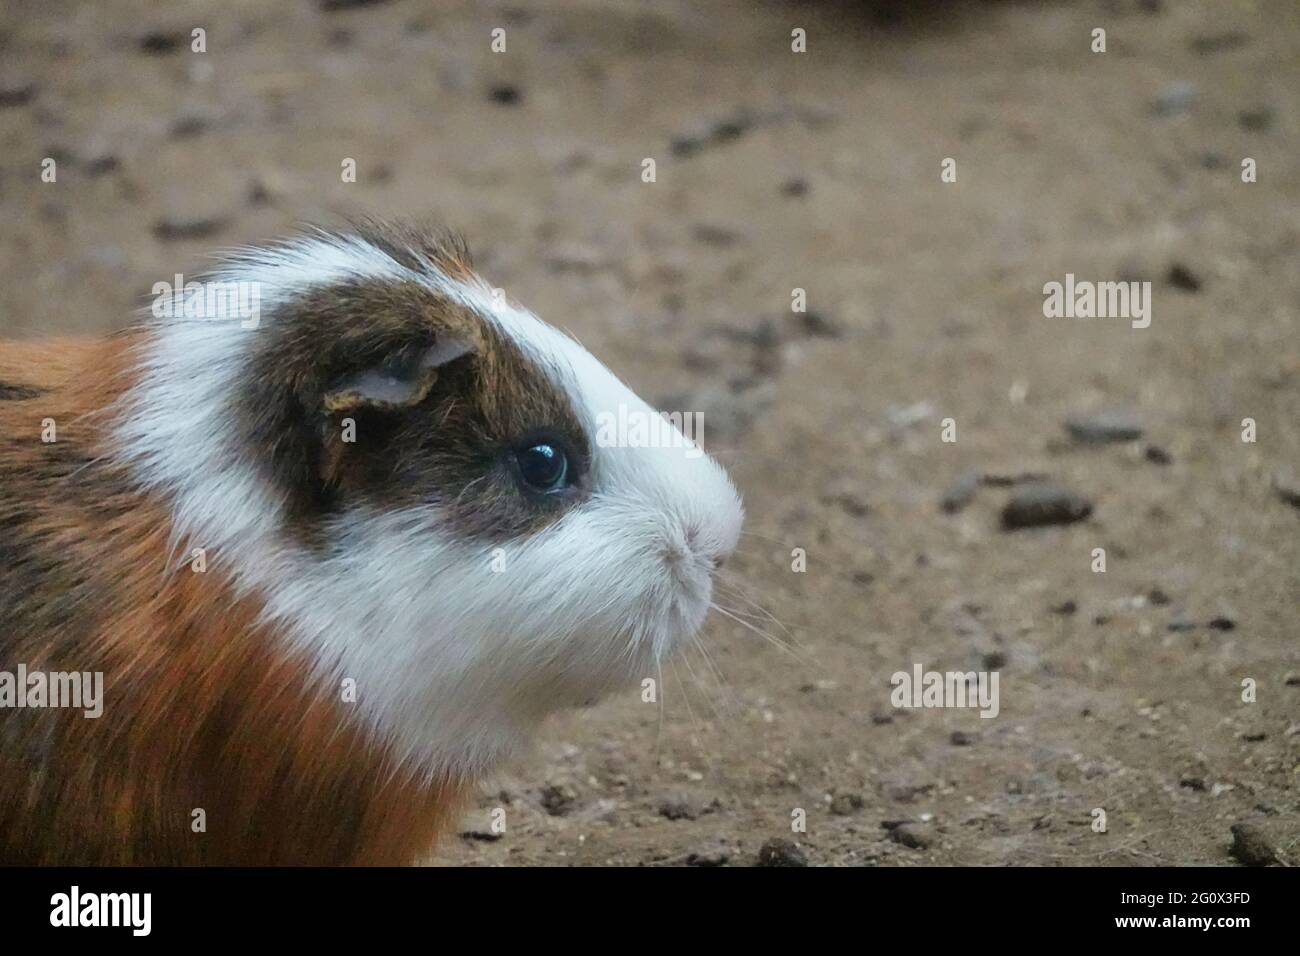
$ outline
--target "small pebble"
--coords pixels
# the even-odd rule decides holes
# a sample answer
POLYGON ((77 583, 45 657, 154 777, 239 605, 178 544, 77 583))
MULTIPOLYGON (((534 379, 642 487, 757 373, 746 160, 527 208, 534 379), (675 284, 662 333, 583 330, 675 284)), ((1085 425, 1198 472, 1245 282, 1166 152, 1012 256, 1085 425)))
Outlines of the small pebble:
POLYGON ((846 514, 852 517, 859 518, 867 516, 870 512, 870 506, 861 494, 856 480, 848 478, 841 478, 828 483, 819 498, 824 504, 836 506, 846 514))
POLYGON ((932 844, 932 838, 925 828, 910 823, 906 823, 890 829, 889 834, 891 840, 904 846, 914 849, 926 849, 932 844))
POLYGON ((1203 56, 1235 49, 1246 45, 1251 39, 1248 34, 1238 31, 1228 31, 1223 33, 1198 35, 1191 40, 1189 44, 1192 51, 1199 55, 1203 56))
POLYGON ((1044 473, 1036 472, 1002 473, 985 472, 981 476, 981 484, 992 487, 1010 487, 1015 485, 1036 483, 1048 480, 1048 476, 1044 473))
POLYGON ((715 121, 700 131, 674 137, 669 145, 673 156, 689 157, 709 146, 724 143, 738 139, 754 125, 755 119, 751 114, 742 111, 730 117, 715 121))
POLYGON ((1197 90, 1194 84, 1184 81, 1173 83, 1164 88, 1152 104, 1152 110, 1157 116, 1169 117, 1181 114, 1189 110, 1197 98, 1197 90))
POLYGON ((210 122, 203 116, 191 114, 179 118, 173 122, 170 128, 170 135, 176 139, 182 139, 194 137, 207 129, 210 122))
POLYGON ((739 233, 725 227, 704 223, 699 223, 692 227, 692 235, 695 240, 708 245, 723 247, 734 245, 740 238, 739 233))
POLYGON ((943 494, 940 501, 941 510, 950 514, 959 512, 972 502, 980 485, 981 477, 978 471, 966 471, 961 474, 943 494))
POLYGON ((1140 438, 1143 433, 1143 426, 1136 416, 1126 412, 1104 412, 1093 415, 1072 417, 1066 421, 1065 427, 1075 441, 1087 444, 1099 444, 1131 441, 1140 438))
POLYGON ((858 812, 864 807, 864 800, 861 795, 854 793, 839 793, 834 796, 830 804, 830 811, 833 815, 848 816, 858 812))
POLYGON ((725 142, 737 139, 750 129, 754 122, 754 118, 745 113, 739 113, 732 117, 724 119, 713 124, 711 135, 716 141, 725 142))
POLYGON ((272 200, 272 196, 271 191, 267 184, 261 180, 254 180, 250 185, 247 194, 247 200, 251 206, 262 206, 270 204, 272 200))
POLYGON ((758 865, 765 867, 806 867, 808 863, 806 856, 791 840, 780 838, 773 838, 764 843, 758 853, 758 865))
POLYGON ((489 91, 489 98, 495 103, 502 105, 515 105, 521 100, 521 94, 517 87, 507 84, 501 84, 492 87, 489 91))
POLYGON ((104 154, 85 161, 85 171, 89 176, 96 177, 116 171, 119 167, 120 163, 116 156, 109 154, 104 154))
POLYGON ((698 813, 686 797, 679 795, 675 795, 664 800, 659 804, 658 811, 661 816, 672 821, 697 819, 698 813))
POLYGON ((1007 655, 1000 651, 991 651, 982 656, 982 662, 984 669, 989 671, 998 670, 1006 666, 1008 661, 1007 655))
POLYGON ((1202 287, 1202 281, 1189 267, 1180 263, 1176 263, 1170 266, 1166 278, 1168 284, 1178 289, 1191 293, 1197 293, 1202 287))
POLYGON ((564 816, 571 812, 576 804, 576 795, 570 788, 555 784, 547 785, 541 792, 539 799, 542 806, 550 816, 564 816))
POLYGON ((179 218, 166 218, 154 223, 153 234, 159 239, 165 241, 191 240, 209 237, 222 230, 226 225, 226 220, 218 217, 185 219, 179 218))
POLYGON ((1276 119, 1276 112, 1267 106, 1255 109, 1241 111, 1238 115, 1238 122, 1242 129, 1251 132, 1266 132, 1274 127, 1276 119))
POLYGON ((1232 824, 1230 829, 1233 837, 1233 842, 1229 854, 1246 866, 1266 866, 1278 861, 1277 853, 1264 833, 1258 826, 1246 823, 1232 824))
POLYGON ((1002 512, 1002 525, 1004 530, 1011 530, 1050 525, 1070 524, 1087 518, 1093 511, 1093 503, 1069 490, 1044 482, 1025 486, 1009 500, 1002 512))
POLYGON ((693 852, 688 855, 686 862, 689 866, 709 868, 726 866, 730 859, 730 852, 725 846, 719 846, 693 852))
POLYGON ((10 108, 25 105, 33 99, 37 89, 34 83, 26 83, 8 84, 0 83, 0 108, 10 108))
POLYGON ((461 838, 479 842, 496 842, 502 839, 504 835, 503 833, 480 829, 467 829, 460 832, 461 838))
POLYGON ((377 5, 388 2, 388 0, 319 0, 319 6, 322 11, 329 12, 334 12, 377 5))
POLYGON ((670 150, 673 155, 684 158, 693 155, 704 148, 704 142, 702 138, 691 136, 680 136, 672 139, 670 143, 670 150))
POLYGON ((184 37, 180 32, 171 33, 160 31, 150 31, 139 38, 138 45, 140 50, 146 54, 155 55, 165 55, 173 53, 180 49, 184 43, 184 37))
POLYGON ((822 338, 840 338, 843 334, 842 326, 835 320, 824 313, 813 310, 802 313, 792 313, 793 318, 802 333, 811 337, 822 338))
POLYGON ((1275 491, 1284 502, 1294 507, 1300 508, 1300 480, 1293 472, 1279 471, 1274 476, 1272 485, 1275 491))

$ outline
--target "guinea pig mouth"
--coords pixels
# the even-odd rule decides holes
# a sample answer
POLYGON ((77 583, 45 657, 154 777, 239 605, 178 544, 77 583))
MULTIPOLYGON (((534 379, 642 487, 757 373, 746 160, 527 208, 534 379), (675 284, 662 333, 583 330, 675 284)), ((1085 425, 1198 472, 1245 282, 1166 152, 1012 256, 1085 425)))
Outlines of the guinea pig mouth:
POLYGON ((690 562, 696 566, 689 568, 678 567, 670 572, 673 582, 669 619, 673 622, 667 629, 669 633, 656 640, 656 655, 662 660, 680 645, 701 631, 712 607, 713 587, 712 576, 703 566, 699 557, 693 557, 690 562))

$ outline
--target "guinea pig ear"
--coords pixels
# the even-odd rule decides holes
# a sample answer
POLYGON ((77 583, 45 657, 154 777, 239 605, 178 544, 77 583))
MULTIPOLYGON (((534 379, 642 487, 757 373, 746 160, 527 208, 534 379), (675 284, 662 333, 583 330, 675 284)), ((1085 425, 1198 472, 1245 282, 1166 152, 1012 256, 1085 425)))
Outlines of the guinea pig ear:
POLYGON ((328 390, 323 397, 323 409, 330 413, 344 413, 362 409, 395 410, 416 406, 425 399, 437 380, 441 367, 474 351, 473 345, 463 340, 448 337, 440 339, 430 346, 402 350, 390 356, 381 363, 342 380, 328 390))

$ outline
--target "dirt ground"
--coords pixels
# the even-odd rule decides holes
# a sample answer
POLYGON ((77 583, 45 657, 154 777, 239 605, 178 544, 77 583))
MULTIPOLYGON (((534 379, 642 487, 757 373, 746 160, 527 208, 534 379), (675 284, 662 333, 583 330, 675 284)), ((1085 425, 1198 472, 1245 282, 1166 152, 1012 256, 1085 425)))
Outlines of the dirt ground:
POLYGON ((435 216, 465 232, 487 277, 586 344, 651 401, 704 414, 704 435, 745 494, 749 532, 719 600, 755 629, 718 615, 697 647, 667 670, 657 704, 636 690, 547 724, 533 756, 490 779, 432 862, 480 864, 751 864, 774 838, 782 860, 815 864, 1233 864, 1231 825, 1250 824, 1276 858, 1300 864, 1300 491, 1284 475, 1300 463, 1300 8, 1291 0, 904 3, 563 0, 507 4, 397 0, 335 11, 313 2, 7 2, 0 24, 0 334, 33 335, 120 327, 157 281, 201 270, 210 251, 346 214, 435 216), (929 671, 997 671, 1001 713, 892 707, 890 676, 919 664, 929 671), (1066 277, 1152 282, 1152 322, 1043 316, 1043 286, 1066 277), (1024 473, 1044 473, 1093 505, 1090 517, 1067 526, 1002 531, 998 513, 1024 473), (1072 441, 1063 422, 1106 409, 1139 418, 1143 437, 1099 446, 1072 441), (986 476, 967 506, 945 513, 941 496, 967 471, 986 476), (190 51, 192 28, 205 28, 207 53, 190 51), (808 313, 792 313, 792 289, 806 290, 808 313), (1093 28, 1106 29, 1107 52, 1091 52, 1093 28), (791 52, 793 29, 806 30, 807 53, 791 52), (57 161, 56 183, 39 179, 45 157, 57 161), (506 53, 491 52, 493 28, 505 28, 506 53), (941 181, 943 159, 956 159, 957 182, 941 181), (1257 182, 1242 182, 1242 159, 1256 160, 1257 182), (356 183, 341 181, 343 159, 356 159, 356 183))

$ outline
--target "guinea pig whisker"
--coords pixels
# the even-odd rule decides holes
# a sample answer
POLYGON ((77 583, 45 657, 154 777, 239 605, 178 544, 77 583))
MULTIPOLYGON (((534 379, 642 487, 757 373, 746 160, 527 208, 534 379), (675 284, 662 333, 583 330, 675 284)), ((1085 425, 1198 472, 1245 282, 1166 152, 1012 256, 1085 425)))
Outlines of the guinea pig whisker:
POLYGON ((694 732, 699 733, 699 724, 690 701, 690 697, 686 690, 686 685, 682 680, 676 666, 675 658, 669 660, 669 663, 674 675, 675 683, 681 688, 683 700, 694 732))
POLYGON ((740 533, 741 537, 754 537, 773 542, 782 545, 786 544, 785 540, 750 530, 742 529, 740 533))
POLYGON ((715 718, 721 719, 715 703, 711 698, 706 685, 700 678, 691 663, 689 653, 682 653, 681 659, 692 682, 703 698, 705 702, 713 712, 715 718))
POLYGON ((693 639, 694 644, 698 649, 708 671, 711 675, 716 686, 716 693, 722 705, 721 710, 715 709, 721 721, 725 723, 733 722, 742 709, 739 700, 731 688, 729 683, 709 652, 705 643, 696 635, 693 639))
POLYGON ((723 608, 715 602, 710 605, 725 617, 758 635, 771 644, 801 663, 811 663, 805 654, 786 642, 763 630, 741 617, 731 609, 723 608))
POLYGON ((759 602, 755 600, 735 581, 719 579, 716 583, 725 594, 730 597, 737 597, 746 603, 764 617, 780 628, 789 639, 791 643, 797 645, 798 643, 790 629, 770 611, 762 606, 759 602))
POLYGON ((738 607, 721 605, 714 605, 720 610, 724 610, 756 626, 763 627, 766 623, 761 616, 748 609, 738 607))
POLYGON ((654 756, 655 766, 659 765, 665 713, 664 696, 662 692, 664 684, 663 679, 662 661, 656 658, 657 680, 657 686, 656 700, 658 707, 658 722, 654 750, 654 756))
POLYGON ((738 599, 746 603, 751 610, 744 610, 734 607, 727 609, 757 624, 769 623, 780 629, 785 637, 785 641, 789 646, 802 652, 805 650, 793 632, 773 614, 742 591, 738 589, 727 590, 719 587, 718 591, 721 596, 731 599, 738 599))
POLYGON ((735 622, 739 623, 762 636, 771 643, 786 652, 797 656, 798 648, 793 644, 783 640, 765 628, 762 620, 738 608, 721 606, 715 603, 714 608, 735 622))
POLYGON ((691 641, 694 646, 698 648, 708 670, 712 675, 714 679, 720 687, 726 686, 726 682, 720 670, 709 653, 707 647, 700 637, 698 633, 692 636, 691 641))

